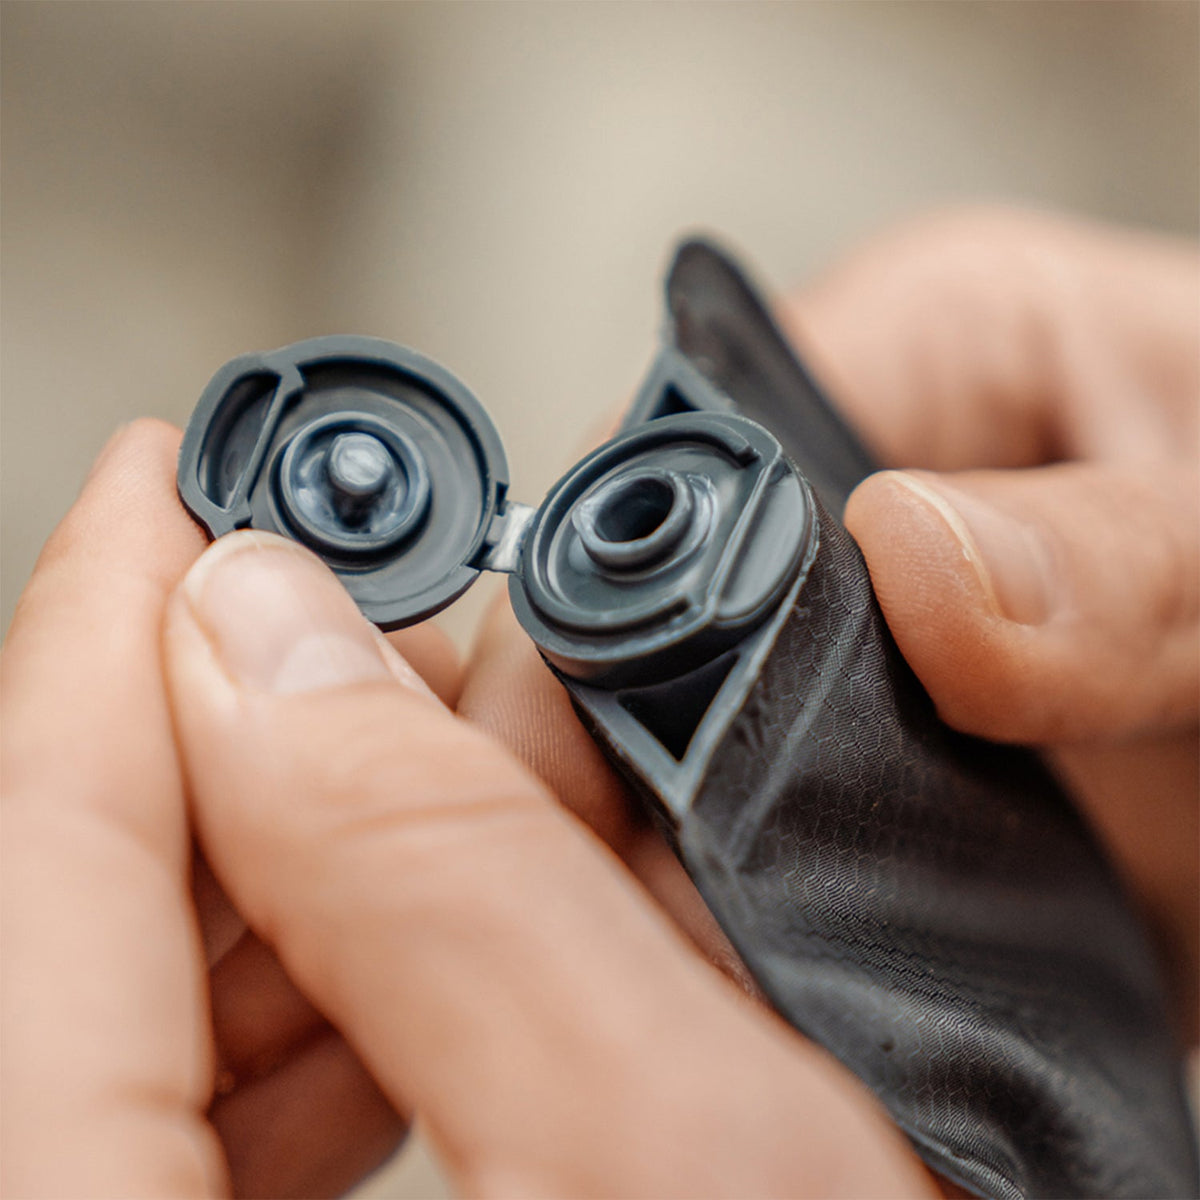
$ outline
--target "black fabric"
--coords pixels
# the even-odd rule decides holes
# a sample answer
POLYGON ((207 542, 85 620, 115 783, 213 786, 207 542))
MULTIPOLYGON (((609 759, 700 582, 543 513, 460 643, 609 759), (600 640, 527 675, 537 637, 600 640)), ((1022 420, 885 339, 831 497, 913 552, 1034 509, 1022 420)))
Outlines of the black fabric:
POLYGON ((898 653, 879 612, 860 553, 848 534, 822 509, 821 548, 796 605, 751 693, 724 736, 677 838, 685 864, 756 978, 785 1018, 837 1056, 872 1088, 931 1165, 983 1195, 1002 1197, 1134 1197, 1195 1195, 1196 1163, 1179 1056, 1168 1029, 1157 973, 1141 931, 1090 833, 1034 755, 955 734, 937 719, 927 696, 898 653))
POLYGON ((1035 754, 958 735, 938 720, 928 697, 899 654, 877 607, 861 553, 837 521, 852 488, 874 467, 870 456, 775 328, 765 308, 733 262, 702 241, 680 249, 667 282, 672 341, 745 412, 775 433, 822 499, 819 556, 746 701, 728 726, 676 836, 679 852, 707 902, 780 1013, 842 1060, 872 1088, 930 1165, 980 1195, 1002 1197, 1194 1197, 1200 1192, 1194 1131, 1184 1095, 1182 1057, 1169 1032, 1161 983, 1145 937, 1099 846, 1035 754))
POLYGON ((765 426, 778 439, 830 511, 840 518, 852 488, 879 467, 861 440, 830 401, 775 326, 761 300, 736 265, 707 242, 693 241, 680 246, 669 273, 666 286, 671 342, 733 402, 737 411, 765 426))

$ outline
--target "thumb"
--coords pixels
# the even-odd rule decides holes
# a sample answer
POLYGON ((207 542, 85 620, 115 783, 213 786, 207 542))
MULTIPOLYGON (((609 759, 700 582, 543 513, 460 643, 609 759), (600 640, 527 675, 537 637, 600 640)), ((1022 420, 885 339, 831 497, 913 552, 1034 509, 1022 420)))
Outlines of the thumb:
POLYGON ((294 545, 267 535, 244 533, 222 539, 200 559, 170 603, 165 649, 174 713, 201 839, 213 869, 253 929, 275 948, 292 979, 339 1028, 397 1107, 418 1109, 457 1183, 470 1193, 539 1195, 690 1194, 928 1194, 929 1180, 857 1083, 816 1049, 752 1005, 690 950, 598 839, 567 813, 500 747, 447 712, 360 614, 325 566, 294 545), (809 1162, 796 1164, 795 1129, 804 1129, 814 1149, 809 1162))
POLYGON ((1045 744, 1175 727, 1196 720, 1200 668, 1197 476, 1193 469, 1164 463, 1153 470, 1085 464, 1066 464, 1021 471, 985 471, 956 474, 886 471, 869 478, 852 494, 845 521, 864 553, 881 607, 899 647, 950 725, 989 738, 1045 744))

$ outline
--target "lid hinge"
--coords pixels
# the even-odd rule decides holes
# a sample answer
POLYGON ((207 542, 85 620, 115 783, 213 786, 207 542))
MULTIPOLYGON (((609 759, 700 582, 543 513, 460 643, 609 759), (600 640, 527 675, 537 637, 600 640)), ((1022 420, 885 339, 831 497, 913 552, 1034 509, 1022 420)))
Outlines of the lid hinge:
POLYGON ((516 502, 509 502, 492 520, 482 549, 474 565, 481 569, 495 572, 512 573, 517 570, 524 538, 537 512, 536 507, 516 502))

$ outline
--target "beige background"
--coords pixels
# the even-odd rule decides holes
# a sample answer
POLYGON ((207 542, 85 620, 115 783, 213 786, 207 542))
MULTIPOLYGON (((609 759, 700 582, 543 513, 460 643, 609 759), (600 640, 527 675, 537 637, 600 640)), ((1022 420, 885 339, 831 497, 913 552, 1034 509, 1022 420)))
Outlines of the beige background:
MULTIPOLYGON (((563 465, 583 426, 630 391, 649 353, 658 316, 657 277, 676 233, 699 226, 720 231, 778 285, 798 281, 868 229, 925 206, 995 196, 1196 234, 1200 201, 1200 8, 1196 4, 390 5, 335 3, 24 3, 2 3, 2 227, 0 231, 0 455, 3 625, 48 531, 68 505, 91 458, 115 424, 146 412, 182 423, 210 374, 232 354, 330 331, 373 333, 419 347, 464 377, 494 414, 509 450, 515 499, 536 499, 563 465)), ((440 1195, 442 1186, 420 1151, 368 1185, 376 1196, 440 1195)), ((469 596, 443 619, 464 639, 483 599, 469 596)))

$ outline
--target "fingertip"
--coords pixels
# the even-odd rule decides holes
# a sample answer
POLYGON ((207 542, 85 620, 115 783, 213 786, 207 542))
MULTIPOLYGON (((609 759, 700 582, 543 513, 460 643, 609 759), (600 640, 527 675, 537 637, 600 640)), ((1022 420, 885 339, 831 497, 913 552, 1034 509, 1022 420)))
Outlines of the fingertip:
POLYGON ((148 459, 155 462, 167 459, 175 461, 183 433, 176 427, 160 419, 151 417, 140 417, 119 425, 112 431, 93 461, 85 481, 85 486, 94 478, 105 475, 130 460, 148 459))
MULTIPOLYGON (((321 596, 324 605, 336 605, 353 625, 374 640, 384 666, 397 681, 410 688, 436 696, 445 706, 453 708, 462 686, 462 667, 453 644, 444 632, 429 622, 383 635, 357 614, 351 618, 354 604, 323 561, 299 543, 275 533, 242 528, 217 539, 195 560, 178 590, 189 603, 169 617, 169 625, 192 619, 206 607, 206 595, 211 579, 231 568, 234 578, 244 581, 248 573, 268 560, 278 566, 271 573, 279 579, 284 564, 292 568, 285 574, 293 580, 284 593, 274 595, 275 605, 237 603, 237 594, 223 605, 222 624, 227 619, 252 619, 262 611, 266 626, 279 625, 271 611, 290 610, 292 596, 321 596)), ((239 583, 244 595, 241 599, 256 598, 239 583)), ((263 599, 263 588, 258 588, 258 599, 263 599)))
POLYGON ((997 740, 1045 744, 1089 738, 1132 735, 1194 722, 1197 709, 1198 584, 1194 471, 1066 464, 1023 472, 977 472, 945 476, 887 471, 866 481, 851 498, 845 521, 864 554, 879 603, 898 646, 947 721, 959 729, 997 740))
MULTIPOLYGON (((875 499, 876 508, 917 519, 950 540, 955 562, 961 557, 990 614, 1021 625, 1045 624, 1063 600, 1050 546, 1038 521, 1025 518, 973 491, 953 484, 931 472, 890 471, 881 473, 879 487, 886 489, 886 495, 875 499)), ((852 520, 859 520, 862 514, 857 510, 852 520)), ((869 495, 863 503, 872 503, 869 495)))
POLYGON ((95 461, 80 494, 44 546, 36 564, 33 580, 68 565, 72 570, 84 564, 155 579, 165 587, 173 583, 205 546, 205 537, 178 500, 175 483, 176 460, 181 433, 171 425, 154 418, 141 418, 115 431, 95 461))
POLYGON ((1045 730, 1046 719, 1037 691, 1036 627, 1007 618, 994 578, 964 517, 937 487, 909 472, 887 471, 870 477, 851 495, 844 521, 864 554, 878 602, 900 651, 930 694, 943 719, 959 730, 1000 740, 1037 740, 1045 730))
POLYGON ((902 627, 922 612, 920 604, 935 601, 938 608, 951 601, 999 614, 995 587, 982 556, 963 519, 947 499, 918 474, 900 471, 882 471, 868 478, 851 494, 845 512, 845 524, 866 558, 875 593, 885 611, 894 610, 902 627))

